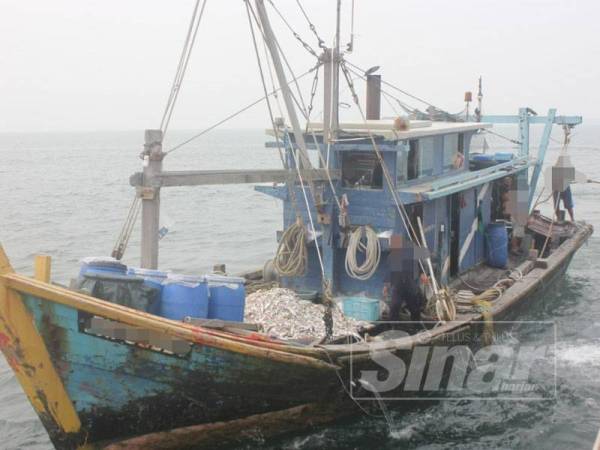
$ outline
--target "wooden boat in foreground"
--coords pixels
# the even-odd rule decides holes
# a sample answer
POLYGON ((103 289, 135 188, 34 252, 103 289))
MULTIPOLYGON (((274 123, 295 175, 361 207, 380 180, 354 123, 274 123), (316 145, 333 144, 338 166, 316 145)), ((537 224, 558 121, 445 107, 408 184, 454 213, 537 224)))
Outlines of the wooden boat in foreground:
MULTIPOLYGON (((391 341, 335 345, 305 346, 279 341, 257 333, 242 333, 208 329, 157 317, 65 289, 46 280, 27 277, 13 272, 5 254, 0 252, 0 347, 57 448, 76 448, 84 444, 190 425, 236 418, 344 396, 351 353, 355 364, 362 359, 366 362, 379 350, 407 351, 417 344, 424 345, 453 332, 469 330, 481 333, 482 313, 461 314, 456 319, 421 333, 391 341), (140 342, 118 340, 88 333, 85 322, 92 316, 105 318, 124 329, 142 329, 162 335, 164 341, 180 340, 190 345, 186 354, 177 354, 140 342)), ((528 301, 534 293, 546 288, 565 271, 574 254, 592 232, 591 226, 578 223, 576 233, 551 253, 542 263, 527 260, 519 266, 525 277, 504 292, 503 296, 494 302, 491 312, 494 317, 503 317, 515 307, 528 301)))
MULTIPOLYGON (((453 115, 431 106, 426 113, 413 108, 408 116, 391 120, 380 119, 381 78, 366 70, 357 74, 367 80, 367 115, 363 115, 353 84, 352 67, 339 50, 339 28, 336 48, 323 50, 313 71, 324 71, 324 121, 319 123, 310 120, 310 108, 305 112, 306 126, 301 128, 281 55, 262 0, 255 0, 255 9, 246 1, 253 34, 262 36, 268 49, 286 108, 289 122, 271 117, 270 146, 281 151, 283 170, 164 172, 163 152, 164 128, 145 132, 144 169, 130 179, 137 191, 132 212, 142 203, 142 268, 157 269, 161 189, 169 186, 242 183, 276 183, 255 189, 284 201, 284 227, 275 261, 278 285, 298 291, 313 291, 331 312, 334 299, 362 295, 377 307, 379 321, 356 335, 315 337, 311 342, 279 339, 240 325, 224 323, 216 328, 204 322, 186 323, 128 307, 54 284, 50 280, 50 259, 38 257, 34 279, 15 273, 0 246, 0 347, 57 449, 72 449, 165 430, 236 419, 313 404, 339 404, 360 384, 361 369, 372 367, 384 351, 409 361, 415 347, 439 343, 450 337, 462 343, 466 330, 471 337, 486 334, 494 323, 527 304, 565 272, 573 256, 594 231, 589 224, 542 217, 533 201, 552 128, 556 123, 565 129, 565 160, 570 129, 581 122, 581 116, 559 116, 553 108, 543 117, 524 107, 514 116, 482 115, 480 86, 477 113, 453 115), (476 154, 470 147, 474 137, 485 133, 495 123, 513 123, 520 127, 517 153, 476 154), (340 72, 344 75, 363 121, 340 123, 338 118, 340 72), (545 125, 537 159, 529 155, 529 125, 545 125), (513 229, 511 244, 517 255, 492 265, 491 256, 508 254, 506 223, 513 229), (505 239, 495 248, 485 228, 499 225, 505 239), (470 289, 470 282, 482 288, 467 303, 458 301, 457 293, 470 289), (308 151, 315 151, 320 160, 318 169, 311 164, 308 151), (413 260, 402 255, 405 251, 415 252, 413 260), (389 331, 402 332, 401 337, 390 337, 389 331), (433 291, 427 295, 416 294, 420 289, 433 291), (402 308, 410 305, 410 317, 402 308)), ((132 213, 113 255, 121 259, 136 215, 132 213)), ((182 80, 174 82, 173 103, 182 80)), ((170 103, 164 116, 170 118, 170 103)))

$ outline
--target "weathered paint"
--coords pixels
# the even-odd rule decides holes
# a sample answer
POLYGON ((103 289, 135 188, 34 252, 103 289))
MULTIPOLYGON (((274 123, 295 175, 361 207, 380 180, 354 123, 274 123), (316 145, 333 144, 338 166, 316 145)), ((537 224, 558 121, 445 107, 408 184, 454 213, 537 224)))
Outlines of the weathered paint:
POLYGON ((82 326, 84 318, 76 309, 25 295, 24 300, 43 339, 51 350, 51 358, 83 423, 91 441, 227 419, 244 416, 318 400, 328 391, 334 393, 339 385, 334 373, 326 374, 319 370, 259 359, 202 345, 195 345, 187 355, 180 356, 137 345, 86 333, 82 326))
MULTIPOLYGON (((80 420, 55 366, 52 361, 45 342, 40 335, 31 314, 25 306, 19 293, 9 289, 0 276, 0 348, 14 372, 24 391, 43 423, 54 445, 63 448, 73 448, 84 441, 80 420)), ((0 275, 11 273, 12 269, 4 251, 0 245, 0 275)))

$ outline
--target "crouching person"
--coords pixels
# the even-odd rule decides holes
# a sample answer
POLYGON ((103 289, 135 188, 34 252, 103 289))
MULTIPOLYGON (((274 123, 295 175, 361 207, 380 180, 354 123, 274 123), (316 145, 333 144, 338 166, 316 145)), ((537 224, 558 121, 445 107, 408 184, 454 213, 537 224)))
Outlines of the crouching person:
POLYGON ((391 241, 391 246, 388 258, 389 275, 387 284, 389 303, 389 320, 399 320, 400 310, 404 307, 408 310, 412 321, 421 321, 421 312, 424 305, 423 294, 419 288, 420 270, 419 261, 427 258, 427 250, 416 246, 411 242, 404 239, 400 236, 393 235, 391 241))

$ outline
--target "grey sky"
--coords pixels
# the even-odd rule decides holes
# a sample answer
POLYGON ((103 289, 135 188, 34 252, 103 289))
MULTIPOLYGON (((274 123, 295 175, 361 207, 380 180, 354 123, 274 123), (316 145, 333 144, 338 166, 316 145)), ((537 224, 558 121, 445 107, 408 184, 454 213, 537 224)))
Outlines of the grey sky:
MULTIPOLYGON (((597 1, 519 0, 489 1, 356 0, 355 52, 347 58, 364 67, 381 65, 383 78, 450 111, 461 110, 464 90, 474 90, 479 73, 484 77, 486 112, 513 113, 520 106, 528 105, 541 112, 554 105, 564 114, 581 114, 588 118, 600 118, 597 108, 600 103, 600 33, 598 29, 600 5, 597 1)), ((86 0, 0 0, 0 69, 0 131, 139 129, 157 127, 168 93, 194 0, 86 0)), ((200 129, 262 95, 243 0, 208 0, 205 16, 172 125, 176 129, 200 129)), ((333 35, 335 4, 334 0, 304 0, 304 5, 324 38, 331 42, 333 35)), ((273 12, 271 18, 296 72, 300 73, 312 64, 312 58, 296 43, 273 12)), ((312 44, 316 43, 293 0, 275 0, 299 33, 312 44)), ((266 109, 261 105, 228 125, 232 127, 267 127, 266 109)), ((344 0, 344 36, 348 36, 350 0, 344 0)), ((384 114, 393 114, 386 104, 384 114)))

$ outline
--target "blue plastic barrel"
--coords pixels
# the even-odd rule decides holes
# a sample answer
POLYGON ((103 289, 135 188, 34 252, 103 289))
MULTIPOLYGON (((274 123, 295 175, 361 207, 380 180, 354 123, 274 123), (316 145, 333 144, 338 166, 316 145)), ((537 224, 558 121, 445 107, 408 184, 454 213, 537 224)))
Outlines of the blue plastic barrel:
POLYGON ((162 291, 163 286, 163 282, 167 279, 169 272, 161 271, 157 270, 129 267, 127 274, 134 275, 143 278, 145 283, 149 286, 157 288, 162 291))
POLYGON ((506 268, 508 260, 508 238, 506 226, 504 222, 496 222, 494 223, 490 223, 487 227, 486 233, 487 255, 487 262, 489 266, 499 268, 506 268))
POLYGON ((208 285, 210 294, 208 316, 210 318, 239 322, 243 322, 244 318, 245 300, 245 295, 244 278, 216 275, 207 275, 206 278, 208 285))
POLYGON ((127 275, 127 266, 119 261, 112 257, 89 257, 81 260, 79 276, 83 278, 86 274, 93 275, 127 275))
POLYGON ((181 275, 175 275, 169 274, 163 285, 162 298, 160 312, 160 316, 175 320, 182 320, 186 317, 199 318, 207 318, 208 314, 209 294, 207 283, 204 277, 197 277, 181 275))
POLYGON ((476 161, 493 161, 494 159, 494 155, 486 154, 471 154, 470 157, 471 160, 476 161))
POLYGON ((512 160, 514 156, 514 154, 510 152, 496 152, 494 155, 494 159, 498 162, 507 162, 512 160))

